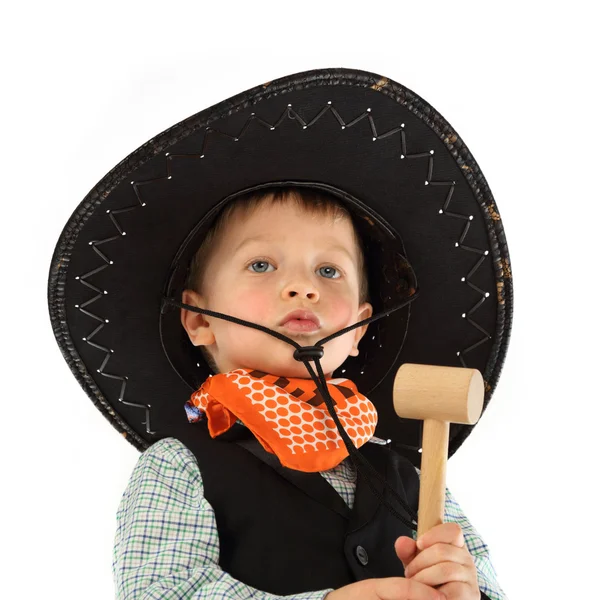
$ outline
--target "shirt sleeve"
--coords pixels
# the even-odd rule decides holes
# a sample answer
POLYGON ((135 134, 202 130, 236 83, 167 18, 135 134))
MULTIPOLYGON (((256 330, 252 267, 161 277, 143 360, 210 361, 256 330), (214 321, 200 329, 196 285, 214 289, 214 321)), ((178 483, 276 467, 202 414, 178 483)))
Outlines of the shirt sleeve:
POLYGON ((284 598, 295 600, 322 600, 333 588, 287 596, 272 595, 249 586, 235 579, 219 567, 219 543, 214 511, 203 495, 203 483, 195 457, 187 447, 175 438, 165 438, 157 442, 141 454, 120 502, 116 517, 116 528, 112 566, 117 600, 242 600, 246 599, 269 600, 284 598))
MULTIPOLYGON (((467 548, 473 558, 477 571, 478 584, 483 598, 487 598, 490 600, 507 600, 507 598, 497 581, 497 575, 491 561, 488 547, 466 517, 461 508, 447 487, 446 487, 445 508, 444 521, 458 523, 462 530, 467 548)), ((421 471, 415 467, 419 475, 421 471)))

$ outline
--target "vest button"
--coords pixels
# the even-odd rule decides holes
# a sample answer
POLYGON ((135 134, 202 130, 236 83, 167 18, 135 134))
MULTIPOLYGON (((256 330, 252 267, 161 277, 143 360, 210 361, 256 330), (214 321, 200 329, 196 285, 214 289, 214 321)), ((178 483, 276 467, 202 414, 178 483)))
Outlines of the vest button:
POLYGON ((361 546, 357 546, 356 551, 356 555, 358 559, 359 562, 364 566, 368 564, 368 556, 366 550, 361 546))

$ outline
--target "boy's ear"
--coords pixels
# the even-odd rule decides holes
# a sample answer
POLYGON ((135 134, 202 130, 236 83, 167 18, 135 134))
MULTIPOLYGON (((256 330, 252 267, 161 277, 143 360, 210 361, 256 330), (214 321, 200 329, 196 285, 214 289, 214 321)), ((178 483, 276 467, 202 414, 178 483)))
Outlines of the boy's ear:
MULTIPOLYGON (((355 332, 354 344, 349 354, 351 356, 356 356, 359 354, 358 345, 359 341, 365 334, 368 327, 368 323, 356 329, 355 332)), ((357 321, 358 322, 371 317, 373 313, 373 309, 371 304, 367 302, 360 305, 358 314, 357 321)))
MULTIPOLYGON (((212 345, 216 340, 205 315, 191 311, 187 309, 181 309, 180 315, 182 325, 186 331, 192 344, 196 346, 207 345, 212 345)), ((198 308, 205 308, 205 302, 202 296, 195 291, 187 289, 183 291, 182 298, 182 303, 194 306, 198 308)))

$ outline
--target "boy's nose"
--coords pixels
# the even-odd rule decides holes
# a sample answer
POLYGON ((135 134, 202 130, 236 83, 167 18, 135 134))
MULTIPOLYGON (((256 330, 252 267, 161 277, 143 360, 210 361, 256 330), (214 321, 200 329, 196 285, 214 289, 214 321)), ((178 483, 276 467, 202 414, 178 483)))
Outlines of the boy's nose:
POLYGON ((314 302, 319 301, 319 293, 316 287, 311 283, 305 280, 301 282, 295 281, 286 285, 282 292, 282 296, 284 299, 299 298, 308 299, 314 302))

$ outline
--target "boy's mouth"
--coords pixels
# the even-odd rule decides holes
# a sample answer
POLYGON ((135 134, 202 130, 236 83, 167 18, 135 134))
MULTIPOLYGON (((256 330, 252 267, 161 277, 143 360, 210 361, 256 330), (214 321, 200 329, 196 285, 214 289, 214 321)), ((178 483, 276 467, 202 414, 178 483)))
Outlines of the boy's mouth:
POLYGON ((315 314, 309 311, 303 310, 297 310, 291 312, 284 317, 280 323, 280 325, 292 331, 301 332, 310 332, 318 330, 320 328, 320 324, 319 320, 315 314))

